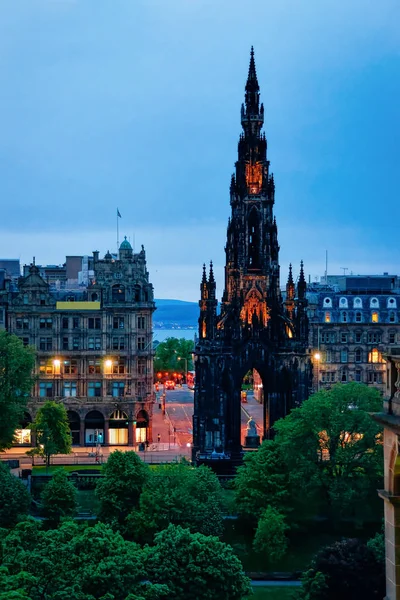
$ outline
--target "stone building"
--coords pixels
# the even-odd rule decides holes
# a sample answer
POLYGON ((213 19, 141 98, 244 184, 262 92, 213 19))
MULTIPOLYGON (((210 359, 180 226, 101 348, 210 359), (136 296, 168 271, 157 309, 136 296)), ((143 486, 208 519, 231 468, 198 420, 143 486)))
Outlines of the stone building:
POLYGON ((241 385, 245 374, 253 368, 258 372, 263 383, 264 397, 263 437, 268 437, 272 424, 308 396, 311 379, 311 366, 307 349, 308 329, 306 283, 302 264, 297 289, 290 269, 285 303, 280 292, 280 277, 278 231, 273 209, 275 198, 275 185, 267 154, 267 140, 263 132, 264 110, 260 97, 253 50, 252 49, 244 102, 241 112, 242 133, 239 140, 235 175, 231 178, 230 193, 231 214, 227 230, 225 282, 220 314, 217 313, 216 285, 211 264, 208 277, 204 266, 200 290, 199 340, 195 352, 196 383, 194 401, 193 434, 193 455, 195 460, 216 465, 216 458, 228 471, 240 460, 242 448, 241 431, 241 385))
POLYGON ((341 285, 327 284, 309 285, 307 296, 310 331, 309 345, 313 361, 313 387, 314 391, 324 387, 328 387, 337 382, 357 381, 373 386, 385 393, 387 380, 385 353, 390 353, 392 348, 400 343, 400 296, 397 277, 386 275, 380 276, 353 276, 341 277, 341 285))
POLYGON ((22 339, 24 344, 33 346, 37 353, 37 379, 25 419, 17 433, 18 444, 30 445, 30 430, 25 427, 32 420, 41 403, 49 398, 62 402, 67 408, 74 445, 91 446, 97 443, 109 445, 132 445, 144 441, 152 441, 153 367, 152 328, 152 315, 155 308, 152 287, 146 267, 145 250, 135 253, 126 238, 120 247, 117 259, 107 252, 103 259, 99 259, 99 252, 93 252, 93 265, 94 277, 88 286, 73 290, 52 288, 40 275, 36 264, 31 265, 27 276, 21 278, 14 288, 10 282, 0 294, 0 308, 5 328, 22 339))

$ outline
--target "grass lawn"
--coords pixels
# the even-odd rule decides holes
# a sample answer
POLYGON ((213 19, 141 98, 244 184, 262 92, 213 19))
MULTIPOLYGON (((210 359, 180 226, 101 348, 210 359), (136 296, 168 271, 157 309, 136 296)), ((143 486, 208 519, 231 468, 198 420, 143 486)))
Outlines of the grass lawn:
POLYGON ((254 595, 249 598, 249 600, 291 600, 295 598, 299 588, 295 587, 282 587, 269 586, 265 587, 253 587, 254 595))
MULTIPOLYGON (((60 469, 63 469, 68 472, 75 472, 89 470, 93 471, 94 470, 100 473, 102 468, 101 466, 93 465, 51 465, 48 470, 47 473, 51 474, 60 469)), ((39 466, 33 466, 32 473, 33 475, 37 474, 38 475, 46 475, 46 467, 44 464, 39 466)))

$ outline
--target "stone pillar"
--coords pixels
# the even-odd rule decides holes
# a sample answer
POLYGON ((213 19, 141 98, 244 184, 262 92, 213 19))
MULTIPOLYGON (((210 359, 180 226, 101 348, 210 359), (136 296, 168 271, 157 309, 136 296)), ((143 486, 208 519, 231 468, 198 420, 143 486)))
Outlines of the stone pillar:
POLYGON ((80 424, 80 438, 79 445, 82 447, 86 446, 85 445, 85 423, 84 419, 81 419, 80 424))
POLYGON ((129 446, 133 446, 134 444, 134 429, 133 420, 131 419, 129 419, 128 424, 128 444, 129 446))
POLYGON ((386 565, 386 596, 385 600, 400 600, 400 496, 391 496, 386 492, 381 492, 380 495, 384 500, 385 524, 385 543, 386 565))
POLYGON ((107 446, 109 445, 109 419, 105 419, 104 424, 104 445, 107 446))

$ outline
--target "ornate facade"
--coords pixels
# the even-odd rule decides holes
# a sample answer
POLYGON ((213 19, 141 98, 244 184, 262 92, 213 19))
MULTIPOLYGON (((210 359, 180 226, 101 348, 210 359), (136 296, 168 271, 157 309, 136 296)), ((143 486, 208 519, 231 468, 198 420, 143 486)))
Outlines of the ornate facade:
POLYGON ((152 315, 155 308, 152 287, 146 267, 145 251, 135 253, 126 239, 120 246, 118 258, 108 253, 100 260, 98 251, 93 253, 94 278, 88 286, 75 290, 55 290, 41 277, 35 263, 30 266, 28 275, 20 279, 15 290, 10 284, 0 296, 6 328, 21 338, 24 344, 33 346, 37 353, 37 379, 29 405, 29 411, 17 434, 18 444, 30 445, 30 431, 25 427, 33 418, 41 403, 47 399, 53 399, 63 403, 67 409, 74 445, 91 446, 97 443, 109 445, 133 445, 137 442, 152 441, 153 367, 152 328, 152 315))
POLYGON ((297 288, 294 284, 291 269, 287 285, 286 301, 283 302, 280 290, 279 250, 277 225, 273 212, 275 197, 275 185, 267 154, 267 140, 262 130, 264 119, 264 109, 261 103, 253 51, 252 49, 244 102, 241 111, 242 133, 239 140, 236 171, 231 180, 230 191, 231 216, 228 223, 226 248, 225 284, 220 313, 217 312, 216 285, 211 263, 208 277, 204 266, 200 292, 199 342, 196 347, 196 381, 193 424, 193 455, 199 463, 213 459, 216 454, 228 464, 241 459, 241 384, 244 376, 250 369, 256 369, 261 377, 264 393, 264 437, 268 437, 272 424, 308 396, 311 377, 311 364, 307 353, 308 329, 306 285, 302 263, 297 288))

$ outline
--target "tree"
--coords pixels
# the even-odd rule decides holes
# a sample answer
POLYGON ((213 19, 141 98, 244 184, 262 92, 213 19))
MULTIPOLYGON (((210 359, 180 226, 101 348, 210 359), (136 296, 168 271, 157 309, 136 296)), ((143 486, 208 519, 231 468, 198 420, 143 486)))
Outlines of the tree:
POLYGON ((53 474, 52 478, 45 487, 41 495, 42 507, 42 512, 44 516, 55 523, 59 522, 61 517, 72 516, 75 514, 77 506, 77 490, 75 486, 69 479, 66 472, 61 469, 53 474))
POLYGON ((376 489, 381 486, 383 473, 383 455, 381 427, 372 418, 370 413, 380 410, 382 400, 378 391, 361 383, 336 384, 328 391, 323 390, 315 394, 284 418, 275 423, 276 441, 280 448, 283 464, 289 476, 289 485, 292 506, 301 504, 305 512, 319 503, 321 508, 332 517, 339 518, 356 516, 359 520, 376 517, 375 508, 379 506, 376 496, 376 489), (298 489, 302 489, 302 495, 298 494, 298 489))
POLYGON ((287 513, 289 496, 288 489, 288 476, 280 446, 274 441, 265 441, 257 452, 247 453, 244 459, 244 464, 238 468, 236 477, 234 481, 235 497, 235 505, 240 514, 251 521, 256 522, 265 510, 265 506, 271 506, 287 513))
POLYGON ((71 433, 66 409, 64 406, 53 401, 48 401, 39 409, 31 428, 36 432, 37 447, 30 451, 29 454, 43 456, 46 461, 46 467, 50 466, 50 459, 52 455, 59 454, 67 454, 71 453, 71 433))
POLYGON ((288 542, 285 534, 288 528, 283 515, 276 509, 272 507, 267 507, 259 520, 253 543, 254 549, 258 552, 264 554, 268 562, 272 562, 281 559, 286 553, 288 542))
POLYGON ((385 582, 384 561, 378 560, 368 545, 357 539, 345 539, 322 549, 314 558, 309 569, 303 574, 301 590, 298 597, 302 600, 352 600, 357 597, 366 600, 375 600, 384 596, 385 592, 385 582))
POLYGON ((186 462, 176 464, 170 464, 157 467, 152 470, 141 494, 138 508, 132 511, 127 520, 127 530, 136 541, 143 542, 151 542, 155 533, 165 528, 171 523, 189 528, 193 532, 200 532, 206 535, 223 535, 222 508, 223 501, 221 487, 215 474, 207 467, 194 468, 186 462))
POLYGON ((157 345, 154 363, 154 373, 160 372, 163 374, 166 372, 174 372, 183 373, 185 370, 185 361, 187 361, 187 370, 193 370, 192 354, 194 350, 194 342, 183 338, 180 339, 171 337, 157 345), (183 360, 178 360, 178 358, 185 359, 183 360))
POLYGON ((33 349, 28 347, 24 347, 22 342, 17 336, 12 335, 5 331, 0 331, 0 451, 10 447, 13 443, 15 431, 20 425, 30 392, 34 382, 33 373, 35 362, 35 357, 33 349))
POLYGON ((172 525, 155 536, 154 545, 145 549, 146 554, 145 565, 150 581, 166 585, 170 591, 170 598, 177 600, 218 600, 228 598, 232 600, 241 600, 247 598, 251 593, 250 580, 246 577, 239 559, 234 553, 231 547, 221 542, 217 537, 205 536, 199 533, 192 533, 187 529, 172 525))
POLYGON ((149 467, 138 456, 135 452, 131 451, 125 452, 116 451, 111 453, 107 462, 103 467, 103 478, 98 484, 96 488, 96 494, 100 502, 99 518, 104 521, 114 523, 118 526, 122 526, 126 518, 132 509, 137 506, 143 487, 149 476, 149 467))
POLYGON ((72 521, 65 521, 56 529, 44 530, 41 524, 31 519, 17 525, 2 542, 2 567, 0 571, 0 589, 5 592, 12 598, 11 592, 24 593, 32 600, 154 600, 171 598, 166 587, 154 586, 150 583, 144 565, 145 554, 141 548, 132 542, 125 541, 119 533, 115 533, 107 525, 100 523, 92 527, 82 527, 72 521))
POLYGON ((0 527, 9 528, 13 527, 18 521, 20 516, 28 514, 31 498, 24 484, 12 474, 8 468, 2 463, 0 463, 0 527))

